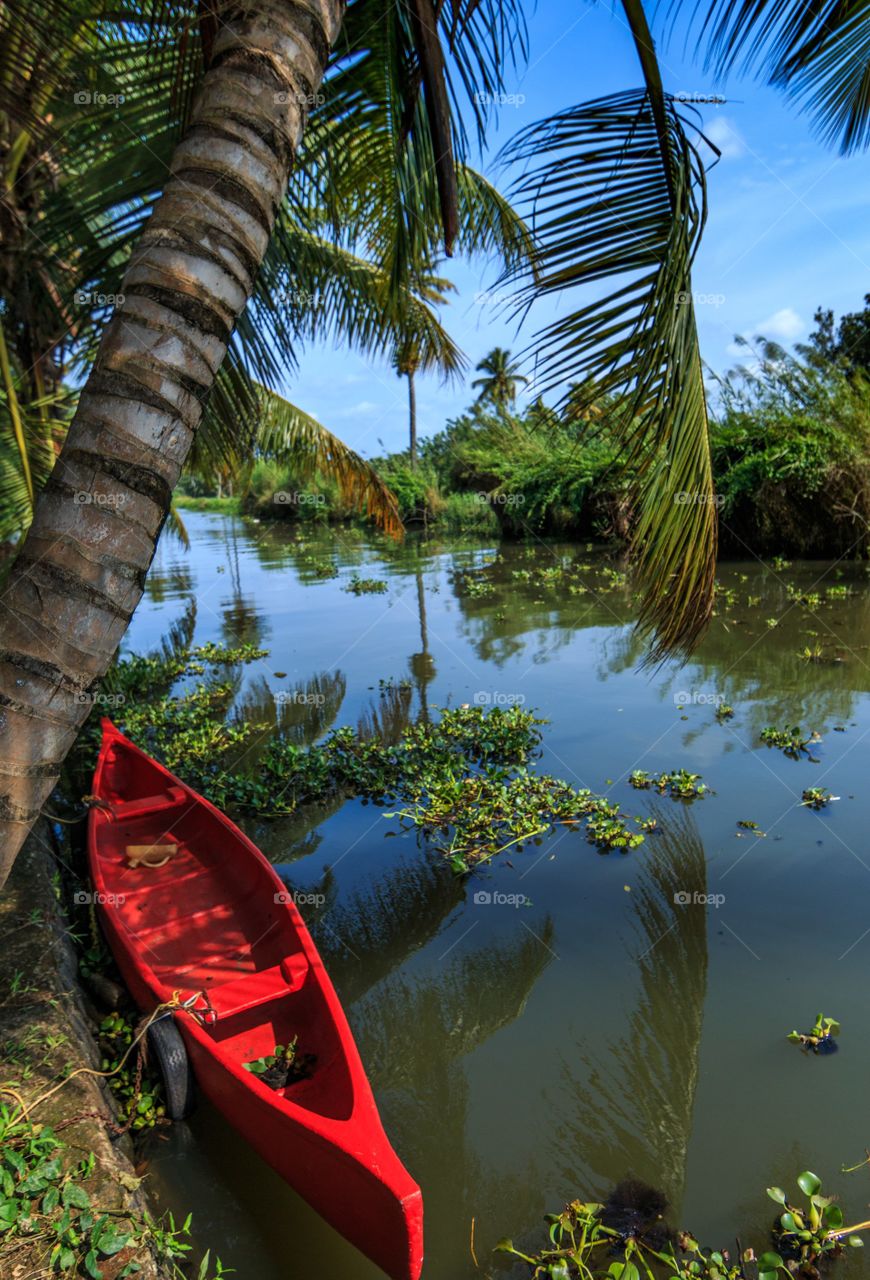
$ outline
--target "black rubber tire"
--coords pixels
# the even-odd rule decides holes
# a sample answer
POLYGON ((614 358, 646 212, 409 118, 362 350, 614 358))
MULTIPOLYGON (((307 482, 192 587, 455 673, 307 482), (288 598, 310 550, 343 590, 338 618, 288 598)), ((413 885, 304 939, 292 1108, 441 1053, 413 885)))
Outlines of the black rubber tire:
POLYGON ((167 1115, 173 1120, 181 1120, 190 1115, 195 1105, 194 1084, 193 1076, 184 1042, 171 1014, 156 1021, 150 1025, 147 1032, 150 1052, 159 1064, 165 1090, 167 1115))

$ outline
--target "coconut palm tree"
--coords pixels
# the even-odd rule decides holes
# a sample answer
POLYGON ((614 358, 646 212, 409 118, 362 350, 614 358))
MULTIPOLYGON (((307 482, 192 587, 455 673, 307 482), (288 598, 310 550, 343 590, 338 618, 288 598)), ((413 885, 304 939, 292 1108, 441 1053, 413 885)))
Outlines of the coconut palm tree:
MULTIPOLYGON (((185 12, 181 40, 174 6, 132 6, 112 39, 120 46, 137 45, 133 62, 118 65, 151 92, 133 96, 140 114, 162 110, 170 99, 160 69, 170 67, 185 109, 162 132, 168 179, 143 179, 143 166, 161 160, 153 135, 144 147, 133 127, 127 154, 100 151, 101 128, 90 128, 81 184, 91 196, 77 204, 64 184, 57 195, 72 228, 84 224, 90 236, 86 276, 95 281, 120 279, 114 310, 93 344, 93 360, 57 463, 34 506, 33 520, 3 593, 0 692, 5 706, 0 773, 1 884, 89 709, 89 689, 107 670, 139 598, 179 473, 190 453, 211 443, 199 434, 206 409, 228 448, 259 406, 248 375, 267 373, 260 385, 274 387, 279 354, 321 329, 321 310, 304 304, 282 315, 262 294, 279 284, 307 295, 320 279, 331 319, 361 297, 367 298, 356 341, 390 347, 412 307, 400 294, 440 223, 448 253, 456 247, 487 251, 512 221, 505 201, 462 163, 463 130, 430 1, 360 0, 351 7, 319 126, 326 164, 300 166, 291 212, 283 202, 290 173, 345 13, 341 0, 304 0, 289 10, 277 0, 259 0, 242 11, 228 9, 219 24, 185 12), (377 263, 357 259, 341 239, 347 221, 359 241, 390 244, 377 263), (171 12, 173 41, 166 59, 153 55, 154 27, 171 12), (111 235, 98 219, 111 190, 111 235), (388 165, 391 203, 376 185, 388 165), (330 252, 348 268, 340 274, 328 268, 330 252)), ((480 84, 497 95, 502 77, 501 37, 514 4, 484 0, 466 11, 443 14, 452 62, 472 97, 480 84)), ((25 12, 17 0, 15 39, 5 42, 4 93, 14 113, 18 83, 30 89, 34 47, 47 58, 58 44, 60 5, 36 4, 25 12)), ((46 125, 44 96, 28 104, 12 146, 23 157, 46 125)), ((48 265, 64 279, 69 273, 60 218, 48 265)), ((100 23, 71 12, 70 25, 98 42, 100 23)), ((433 349, 426 315, 418 326, 423 354, 433 349)), ((71 255, 81 243, 70 234, 71 255)))
MULTIPOLYGON (((398 375, 408 379, 409 427, 409 456, 411 468, 417 468, 418 458, 416 401, 415 377, 421 365, 421 354, 418 345, 411 336, 402 338, 397 344, 393 356, 393 365, 398 375)), ((457 291, 451 280, 436 274, 434 266, 427 264, 413 270, 411 278, 411 296, 430 306, 441 307, 448 301, 449 294, 457 291)))
MULTIPOLYGON (((55 196, 66 209, 69 240, 52 237, 38 292, 42 302, 64 314, 59 285, 86 260, 89 281, 119 280, 123 300, 83 356, 90 369, 74 419, 2 598, 0 823, 1 883, 88 710, 87 691, 109 664, 139 597, 176 478, 207 420, 223 431, 227 448, 257 419, 249 374, 273 389, 295 344, 335 321, 362 289, 368 300, 359 337, 395 349, 401 290, 442 226, 445 249, 485 250, 516 220, 509 204, 467 166, 466 111, 482 140, 508 64, 527 51, 521 0, 437 4, 432 0, 350 0, 302 0, 291 9, 271 0, 222 14, 180 4, 129 4, 110 38, 120 47, 139 41, 128 147, 108 154, 98 143, 107 131, 90 127, 81 149, 81 184, 92 196, 76 204, 62 181, 55 196), (329 307, 280 310, 268 305, 277 288, 309 287, 322 279, 329 307), (312 104, 315 155, 295 170, 289 206, 281 200, 312 104), (110 235, 100 223, 101 186, 112 191, 110 235), (319 104, 320 82, 343 16, 342 36, 319 104), (340 277, 327 271, 328 252, 353 258, 340 277), (365 244, 373 261, 359 261, 352 248, 365 244), (151 121, 151 133, 139 134, 131 122, 151 121), (87 228, 87 252, 72 229, 87 228)), ((617 400, 624 457, 638 475, 634 548, 642 592, 640 624, 653 635, 652 657, 690 651, 712 615, 716 522, 705 402, 690 273, 706 214, 705 155, 696 120, 665 91, 641 0, 621 0, 642 72, 643 87, 567 110, 523 132, 505 154, 528 167, 516 189, 535 226, 535 253, 530 264, 525 227, 509 270, 524 309, 538 299, 595 283, 596 294, 541 330, 532 342, 539 391, 576 381, 617 400)), ((755 54, 851 148, 866 142, 869 108, 866 87, 867 8, 786 0, 773 8, 746 0, 738 6, 714 4, 706 21, 727 61, 755 54)), ((106 23, 76 15, 76 0, 12 0, 3 10, 20 18, 15 38, 3 42, 0 88, 10 119, 23 122, 12 143, 14 192, 21 191, 57 122, 30 76, 35 45, 66 76, 67 34, 83 25, 93 40, 106 23)), ((125 66, 94 46, 93 76, 125 66)), ((8 180, 0 217, 18 231, 22 209, 8 200, 8 180)), ((67 316, 63 333, 88 329, 89 316, 67 316)), ((19 383, 34 371, 26 354, 16 370, 19 383)))
MULTIPOLYGON (((5 115, 0 127, 0 220, 6 233, 0 253, 0 308, 3 396, 11 431, 0 442, 0 538, 26 527, 47 470, 44 455, 30 456, 47 436, 58 446, 66 422, 47 424, 29 411, 31 403, 46 411, 44 391, 61 389, 67 373, 81 379, 92 364, 108 301, 120 296, 122 271, 160 190, 189 111, 194 86, 212 52, 210 33, 181 7, 142 7, 138 24, 126 27, 113 9, 67 0, 31 5, 14 0, 0 14, 5 115), (15 403, 9 399, 9 385, 24 380, 15 403)), ((436 241, 441 229, 441 208, 415 180, 414 162, 387 201, 371 182, 396 169, 396 151, 407 144, 389 129, 396 102, 395 68, 383 52, 391 37, 382 19, 396 6, 356 0, 366 22, 347 20, 344 47, 337 55, 302 151, 302 159, 255 282, 253 299, 235 333, 197 432, 188 465, 210 474, 238 469, 259 447, 258 429, 269 412, 268 388, 277 388, 305 341, 328 337, 369 354, 390 355, 398 342, 414 347, 418 367, 456 374, 462 357, 432 311, 407 291, 407 263, 384 245, 406 244, 410 202, 417 247, 436 241), (357 164, 362 127, 366 134, 366 168, 357 164)), ((456 250, 512 256, 529 250, 528 234, 496 191, 457 157, 456 250)), ((374 487, 371 467, 357 459, 359 478, 374 487)), ((396 522, 390 502, 376 513, 387 526, 396 522)))
POLYGON ((520 373, 520 364, 511 360, 511 352, 496 346, 476 367, 476 371, 484 373, 484 377, 472 381, 472 388, 479 388, 478 403, 490 402, 500 411, 504 412, 514 405, 520 383, 527 384, 529 379, 520 373))

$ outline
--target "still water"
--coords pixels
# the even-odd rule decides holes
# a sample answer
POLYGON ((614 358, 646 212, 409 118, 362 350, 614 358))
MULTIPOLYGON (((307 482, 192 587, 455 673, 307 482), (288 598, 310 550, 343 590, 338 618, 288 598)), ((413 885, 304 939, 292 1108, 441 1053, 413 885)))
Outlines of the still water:
MULTIPOLYGON (((171 624, 195 612, 194 641, 257 642, 270 657, 239 670, 235 711, 304 743, 344 724, 392 733, 438 706, 522 704, 548 720, 539 768, 617 799, 628 813, 657 816, 661 830, 632 853, 601 855, 568 828, 463 882, 376 807, 353 801, 284 821, 246 826, 292 888, 325 900, 305 913, 354 1028, 389 1135, 424 1192, 427 1240, 425 1280, 472 1278, 471 1235, 483 1273, 498 1238, 540 1243, 542 1215, 573 1198, 603 1200, 614 1183, 631 1174, 665 1191, 670 1221, 715 1246, 766 1246, 774 1209, 763 1188, 778 1183, 797 1198, 795 1176, 809 1167, 840 1197, 848 1223, 868 1219, 869 1170, 842 1175, 870 1146, 870 910, 870 579, 861 565, 727 563, 719 569, 725 593, 709 635, 690 664, 640 671, 631 595, 598 551, 567 545, 484 546, 461 541, 411 541, 400 547, 348 533, 306 534, 222 516, 189 514, 190 551, 164 539, 127 641, 138 652, 156 646, 171 624), (698 772, 715 793, 689 805, 630 788, 631 770, 698 772), (825 1058, 804 1055, 784 1037, 794 1027, 806 1032, 819 1009, 841 1020, 840 1052, 825 1058), (759 742, 764 726, 798 725, 822 734, 811 759, 792 760, 759 742), (386 594, 355 596, 343 590, 354 573, 387 581, 386 594), (801 791, 824 786, 841 799, 819 812, 800 806, 801 791), (720 724, 714 711, 723 698, 736 714, 720 724)), ((380 1274, 318 1219, 204 1104, 192 1120, 153 1141, 149 1176, 175 1215, 193 1211, 196 1240, 244 1280, 368 1280, 380 1274)), ((836 1275, 862 1275, 859 1251, 836 1275)))

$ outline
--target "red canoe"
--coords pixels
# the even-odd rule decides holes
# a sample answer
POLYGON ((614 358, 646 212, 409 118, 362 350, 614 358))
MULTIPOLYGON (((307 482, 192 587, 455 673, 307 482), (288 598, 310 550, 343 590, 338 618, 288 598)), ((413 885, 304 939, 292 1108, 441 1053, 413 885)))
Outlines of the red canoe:
POLYGON ((179 991, 183 1001, 205 992, 193 1006, 199 1017, 183 1011, 174 1014, 200 1088, 261 1156, 331 1224, 395 1280, 418 1280, 423 1257, 421 1192, 389 1144, 345 1014, 303 920, 268 860, 221 812, 127 740, 110 721, 104 719, 102 746, 92 788, 98 802, 89 817, 89 861, 101 920, 116 960, 135 1001, 147 1013, 179 991), (276 1092, 243 1066, 298 1036, 299 1051, 317 1055, 312 1075, 276 1092), (134 865, 135 847, 178 846, 163 866, 134 865))

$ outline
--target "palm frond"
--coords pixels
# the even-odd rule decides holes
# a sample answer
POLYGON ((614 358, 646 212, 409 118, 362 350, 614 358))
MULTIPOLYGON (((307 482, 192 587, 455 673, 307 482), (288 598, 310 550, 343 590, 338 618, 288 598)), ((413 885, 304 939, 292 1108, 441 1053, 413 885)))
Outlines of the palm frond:
POLYGON ((577 407, 577 389, 565 391, 566 383, 580 383, 590 402, 609 394, 619 398, 618 430, 627 471, 636 467, 639 478, 635 500, 638 516, 633 548, 642 592, 639 626, 653 636, 649 659, 691 652, 712 614, 717 532, 706 406, 691 289, 691 267, 707 211, 703 162, 673 101, 661 93, 647 65, 647 88, 607 97, 567 110, 525 130, 506 150, 506 157, 529 167, 515 189, 522 209, 526 208, 538 246, 536 279, 526 271, 519 302, 526 308, 540 297, 561 296, 580 286, 599 285, 592 297, 550 324, 535 336, 536 392, 557 389, 577 407))
POLYGON ((689 10, 692 16, 685 43, 706 39, 705 66, 724 76, 731 72, 753 74, 796 99, 813 119, 816 130, 827 143, 838 144, 845 155, 870 144, 870 3, 866 0, 726 0, 725 4, 709 0, 674 0, 668 8, 672 22, 689 10))
POLYGON ((257 438, 257 455, 282 463, 291 463, 302 481, 312 478, 319 473, 335 481, 344 501, 372 519, 388 534, 399 539, 405 533, 395 497, 374 468, 310 415, 275 393, 260 386, 261 417, 257 438))

